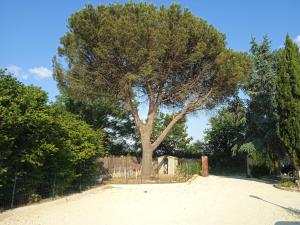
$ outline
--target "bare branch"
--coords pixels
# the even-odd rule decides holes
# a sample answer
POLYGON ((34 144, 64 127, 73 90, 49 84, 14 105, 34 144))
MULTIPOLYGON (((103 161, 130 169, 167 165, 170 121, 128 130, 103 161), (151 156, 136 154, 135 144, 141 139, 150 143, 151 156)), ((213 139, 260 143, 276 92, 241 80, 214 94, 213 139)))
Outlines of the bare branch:
POLYGON ((166 136, 169 133, 176 123, 186 115, 186 109, 183 109, 182 111, 175 116, 165 129, 159 136, 156 140, 151 146, 152 146, 152 151, 154 151, 160 144, 166 136))
POLYGON ((155 104, 154 91, 151 85, 151 83, 148 79, 146 82, 148 93, 149 102, 149 106, 148 117, 155 109, 155 104))
POLYGON ((202 98, 196 98, 196 100, 194 101, 190 101, 192 102, 188 103, 187 108, 187 112, 191 112, 195 111, 201 107, 206 102, 208 98, 212 95, 213 89, 210 89, 208 93, 202 98))
POLYGON ((210 89, 210 90, 199 102, 198 98, 197 100, 192 100, 183 108, 181 112, 180 112, 175 116, 174 116, 172 120, 152 145, 153 152, 156 148, 157 148, 166 136, 171 130, 177 122, 190 112, 192 112, 200 108, 207 100, 212 93, 212 89, 210 89))
POLYGON ((139 129, 140 129, 143 124, 143 123, 140 119, 138 113, 138 112, 131 99, 132 98, 127 98, 125 101, 125 106, 127 110, 127 111, 131 113, 134 119, 135 123, 139 129))

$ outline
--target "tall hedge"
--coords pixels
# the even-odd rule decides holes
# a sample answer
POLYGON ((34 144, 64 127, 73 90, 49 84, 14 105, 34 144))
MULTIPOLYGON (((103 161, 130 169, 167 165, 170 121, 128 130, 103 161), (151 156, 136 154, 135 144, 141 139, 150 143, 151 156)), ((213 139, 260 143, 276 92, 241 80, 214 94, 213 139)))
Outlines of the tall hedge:
POLYGON ((46 93, 36 87, 23 85, 5 71, 0 69, 0 185, 0 201, 4 202, 11 201, 12 195, 15 195, 15 201, 22 199, 25 201, 33 195, 47 196, 51 194, 60 193, 75 187, 81 188, 94 182, 97 175, 97 158, 105 152, 102 143, 102 130, 95 131, 89 127, 86 123, 80 120, 74 115, 68 112, 64 108, 54 105, 49 105, 47 101, 47 97, 46 93))

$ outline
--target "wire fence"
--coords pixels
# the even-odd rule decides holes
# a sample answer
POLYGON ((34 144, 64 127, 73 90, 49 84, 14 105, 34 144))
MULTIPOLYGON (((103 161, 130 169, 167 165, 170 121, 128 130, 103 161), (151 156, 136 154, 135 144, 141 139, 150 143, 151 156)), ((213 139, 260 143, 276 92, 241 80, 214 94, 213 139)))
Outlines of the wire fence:
POLYGON ((77 193, 102 185, 98 180, 95 180, 94 184, 86 185, 77 184, 75 185, 69 186, 65 188, 60 187, 58 188, 54 187, 50 187, 46 188, 45 187, 37 188, 29 193, 25 193, 22 191, 22 187, 18 187, 12 188, 11 193, 6 193, 0 200, 0 212, 5 210, 14 208, 30 204, 46 201, 53 200, 61 197, 70 195, 71 194, 77 193))
MULTIPOLYGON (((165 183, 184 182, 191 178, 195 174, 200 174, 201 168, 199 160, 191 159, 180 159, 173 157, 159 157, 153 160, 152 164, 153 170, 150 176, 143 176, 142 170, 141 159, 136 157, 128 156, 114 157, 116 156, 108 156, 99 160, 99 166, 98 173, 93 179, 88 182, 83 182, 81 178, 74 184, 64 185, 62 180, 59 181, 57 177, 47 179, 39 184, 33 183, 31 185, 26 182, 26 186, 18 176, 11 177, 11 184, 5 188, 5 191, 0 192, 0 212, 9 209, 15 208, 21 206, 55 199, 75 193, 77 193, 105 184, 135 184, 158 183, 165 183)), ((64 177, 66 181, 69 177, 64 177)), ((38 182, 33 179, 32 182, 38 182)))
POLYGON ((106 173, 102 175, 105 183, 118 184, 132 184, 155 183, 162 183, 185 182, 195 174, 200 174, 201 170, 201 166, 199 160, 195 159, 187 159, 163 156, 153 160, 152 164, 153 170, 150 176, 143 176, 143 169, 141 163, 141 159, 135 157, 129 156, 118 157, 110 156, 102 159, 103 164, 106 169, 106 173))

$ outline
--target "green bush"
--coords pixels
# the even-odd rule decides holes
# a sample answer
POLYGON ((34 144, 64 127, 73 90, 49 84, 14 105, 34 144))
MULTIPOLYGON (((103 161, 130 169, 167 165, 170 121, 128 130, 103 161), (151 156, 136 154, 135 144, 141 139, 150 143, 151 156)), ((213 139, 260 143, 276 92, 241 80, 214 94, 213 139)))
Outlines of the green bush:
POLYGON ((0 69, 0 182, 0 202, 10 202, 12 198, 13 188, 15 192, 14 198, 16 202, 36 201, 41 197, 47 197, 53 193, 63 193, 71 187, 83 187, 94 183, 97 176, 97 159, 104 154, 103 139, 103 131, 95 131, 88 125, 76 116, 66 111, 63 107, 48 103, 46 93, 36 87, 23 85, 5 71, 0 69), (35 194, 29 195, 34 191, 35 194), (27 195, 27 199, 23 198, 27 195))
POLYGON ((253 165, 251 169, 251 173, 253 177, 260 178, 264 176, 267 176, 271 174, 269 167, 267 165, 263 164, 264 165, 253 165))
POLYGON ((32 194, 29 199, 29 203, 35 203, 39 202, 42 198, 42 196, 38 194, 32 194))
POLYGON ((183 162, 178 165, 178 171, 179 175, 184 176, 198 174, 196 175, 201 175, 201 167, 199 162, 185 163, 183 162))

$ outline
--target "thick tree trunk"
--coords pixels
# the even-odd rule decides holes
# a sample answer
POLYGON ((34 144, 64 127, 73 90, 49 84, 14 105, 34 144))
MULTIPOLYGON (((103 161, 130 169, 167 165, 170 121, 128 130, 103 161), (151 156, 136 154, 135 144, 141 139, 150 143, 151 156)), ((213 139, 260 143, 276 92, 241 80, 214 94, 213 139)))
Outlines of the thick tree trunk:
POLYGON ((152 158, 153 152, 151 146, 143 146, 142 153, 142 176, 146 178, 151 176, 152 174, 152 158))
POLYGON ((275 160, 274 162, 275 172, 277 176, 280 176, 281 174, 281 170, 280 161, 279 160, 275 160))
POLYGON ((152 174, 152 163, 153 147, 151 143, 151 137, 150 139, 152 132, 152 125, 151 127, 143 126, 140 131, 141 133, 142 154, 142 176, 146 178, 151 176, 152 174))

